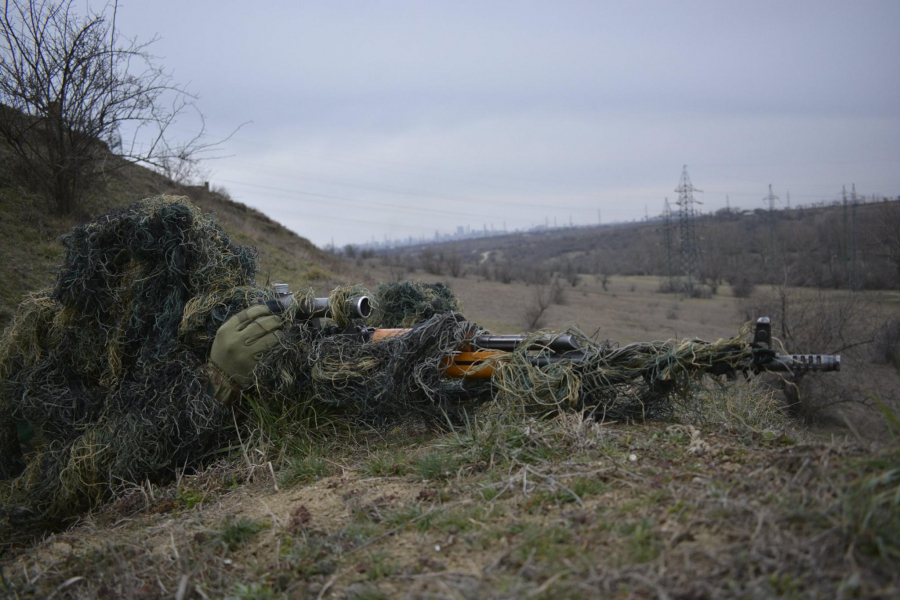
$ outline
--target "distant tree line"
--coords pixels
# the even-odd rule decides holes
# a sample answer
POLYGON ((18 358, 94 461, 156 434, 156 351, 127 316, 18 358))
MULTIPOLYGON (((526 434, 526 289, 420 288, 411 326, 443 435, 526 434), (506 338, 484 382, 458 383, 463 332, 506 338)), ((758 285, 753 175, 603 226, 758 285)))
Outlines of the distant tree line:
MULTIPOLYGON (((774 211, 760 210, 748 215, 726 210, 700 217, 696 223, 700 249, 700 279, 708 293, 715 293, 720 284, 730 284, 737 295, 748 295, 754 285, 777 283, 805 287, 843 289, 900 289, 900 201, 886 199, 876 202, 774 211)), ((654 221, 601 227, 530 233, 472 241, 464 244, 426 246, 383 253, 386 260, 410 270, 418 269, 435 276, 474 276, 502 282, 547 283, 554 275, 575 287, 581 274, 596 275, 604 284, 611 275, 658 275, 664 285, 670 273, 676 281, 683 276, 676 243, 669 256, 663 223, 654 221)))

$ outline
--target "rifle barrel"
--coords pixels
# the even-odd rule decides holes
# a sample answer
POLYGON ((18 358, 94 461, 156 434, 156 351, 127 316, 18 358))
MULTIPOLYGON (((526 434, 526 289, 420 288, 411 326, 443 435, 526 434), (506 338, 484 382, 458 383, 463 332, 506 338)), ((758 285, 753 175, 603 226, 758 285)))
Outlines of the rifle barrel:
MULTIPOLYGON (((580 347, 573 336, 568 334, 553 336, 546 336, 532 340, 528 349, 534 351, 547 350, 559 354, 580 350, 580 347)), ((512 352, 530 337, 523 335, 481 335, 474 338, 473 345, 478 348, 512 352)))
POLYGON ((776 354, 775 359, 761 367, 763 370, 777 372, 800 372, 811 371, 832 372, 841 370, 841 355, 835 355, 803 354, 776 354))

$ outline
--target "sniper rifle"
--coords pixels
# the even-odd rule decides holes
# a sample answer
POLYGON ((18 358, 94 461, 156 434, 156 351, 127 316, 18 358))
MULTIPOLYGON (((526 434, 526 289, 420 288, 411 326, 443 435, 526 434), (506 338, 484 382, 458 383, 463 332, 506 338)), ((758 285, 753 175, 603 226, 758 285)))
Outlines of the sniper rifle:
MULTIPOLYGON (((581 363, 585 358, 585 353, 572 334, 563 334, 540 336, 483 334, 474 336, 464 345, 444 360, 444 372, 447 377, 471 379, 489 379, 494 373, 493 361, 508 353, 524 349, 533 365, 541 367, 562 361, 581 363)), ((749 354, 742 343, 725 345, 716 361, 711 361, 706 370, 710 374, 733 378, 738 371, 758 373, 763 371, 793 373, 841 371, 841 355, 778 353, 772 347, 771 321, 767 316, 757 319, 749 354)), ((273 313, 281 313, 296 303, 296 317, 308 321, 311 327, 321 328, 320 319, 333 317, 328 298, 316 298, 296 301, 287 284, 275 284, 275 298, 266 303, 273 313)), ((411 329, 380 329, 363 326, 352 326, 337 333, 357 337, 361 343, 374 343, 408 333, 411 329)), ((350 318, 363 321, 371 315, 372 303, 367 296, 357 296, 350 299, 347 311, 350 318)), ((645 349, 649 344, 641 342, 612 350, 612 352, 626 354, 634 349, 645 349)))

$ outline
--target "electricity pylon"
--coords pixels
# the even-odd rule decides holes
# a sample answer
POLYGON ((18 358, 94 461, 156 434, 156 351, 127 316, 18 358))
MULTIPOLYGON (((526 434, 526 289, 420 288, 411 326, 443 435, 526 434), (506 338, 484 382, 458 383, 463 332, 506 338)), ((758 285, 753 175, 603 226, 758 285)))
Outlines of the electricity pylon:
POLYGON ((701 203, 693 198, 693 191, 701 191, 693 186, 689 177, 686 164, 684 165, 680 183, 675 190, 680 196, 676 203, 679 207, 679 223, 682 267, 686 277, 685 290, 689 298, 694 296, 694 283, 699 277, 700 263, 698 242, 695 227, 695 204, 701 203))

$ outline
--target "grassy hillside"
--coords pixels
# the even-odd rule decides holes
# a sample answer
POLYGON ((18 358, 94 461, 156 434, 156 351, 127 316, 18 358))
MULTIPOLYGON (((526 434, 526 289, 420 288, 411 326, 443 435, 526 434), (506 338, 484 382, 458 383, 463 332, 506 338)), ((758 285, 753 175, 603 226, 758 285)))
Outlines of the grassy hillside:
MULTIPOLYGON (((124 481, 109 500, 64 531, 0 541, 0 597, 236 599, 521 598, 791 598, 896 596, 900 591, 895 566, 900 556, 900 467, 898 410, 880 417, 881 441, 873 441, 872 428, 809 430, 788 418, 778 396, 755 380, 712 383, 676 404, 670 417, 652 422, 597 422, 572 413, 538 420, 519 411, 515 399, 485 406, 454 431, 432 429, 419 422, 372 429, 344 422, 305 431, 295 422, 280 422, 264 406, 253 406, 255 418, 215 463, 180 471, 174 482, 124 481)), ((184 194, 217 218, 236 242, 260 249, 261 280, 281 280, 326 291, 336 281, 436 277, 375 259, 360 259, 357 266, 345 265, 265 216, 217 193, 175 186, 147 170, 121 170, 87 200, 81 213, 64 219, 50 216, 45 204, 22 189, 0 186, 2 308, 5 319, 25 292, 51 284, 63 250, 55 238, 91 215, 159 193, 184 194)), ((713 299, 679 299, 655 292, 655 279, 634 277, 605 282, 591 275, 570 286, 546 314, 547 326, 560 327, 571 321, 621 342, 694 335, 710 338, 732 335, 740 321, 737 301, 725 289, 713 299)), ((507 284, 471 276, 446 280, 464 300, 467 316, 501 333, 523 330, 523 314, 541 286, 517 281, 507 284)), ((878 305, 896 307, 897 295, 872 297, 878 305)))
POLYGON ((411 429, 343 435, 299 445, 282 461, 269 462, 254 441, 244 439, 243 456, 165 486, 137 485, 78 525, 0 563, 7 597, 125 598, 346 599, 431 598, 853 598, 896 597, 900 511, 896 497, 896 446, 874 454, 861 443, 842 440, 819 441, 790 427, 775 411, 772 399, 751 388, 739 394, 718 394, 706 405, 685 408, 706 413, 706 423, 601 424, 572 415, 544 422, 500 414, 484 415, 450 435, 411 429))
POLYGON ((83 205, 76 213, 65 217, 54 216, 46 199, 18 186, 0 183, 0 292, 0 328, 7 323, 23 295, 54 284, 55 269, 61 262, 64 250, 57 238, 75 226, 119 206, 123 206, 144 198, 161 194, 185 195, 204 210, 215 214, 219 223, 237 244, 257 247, 259 254, 259 268, 258 282, 281 281, 292 283, 295 287, 311 285, 326 293, 335 282, 342 281, 349 276, 349 268, 332 255, 321 251, 306 239, 297 235, 263 214, 229 198, 227 194, 194 187, 180 186, 149 170, 136 166, 125 166, 108 177, 104 184, 90 192, 83 205))

